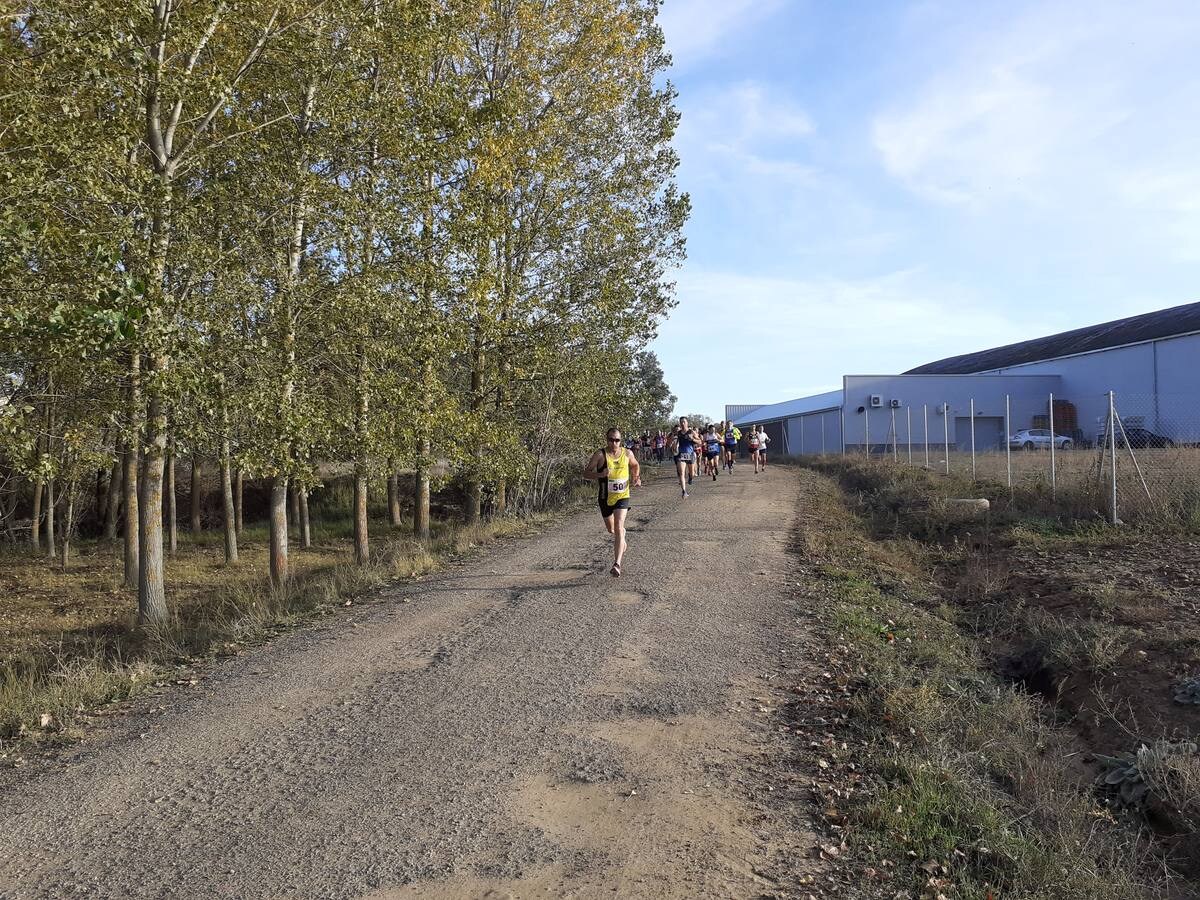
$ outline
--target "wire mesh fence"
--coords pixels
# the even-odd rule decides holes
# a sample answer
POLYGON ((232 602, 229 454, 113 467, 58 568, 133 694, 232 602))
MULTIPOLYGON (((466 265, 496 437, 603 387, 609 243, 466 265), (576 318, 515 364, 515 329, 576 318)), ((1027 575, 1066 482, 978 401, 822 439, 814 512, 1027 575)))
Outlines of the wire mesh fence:
POLYGON ((863 442, 842 445, 842 454, 858 454, 899 465, 909 465, 1007 487, 1016 501, 1023 498, 1044 504, 1048 500, 1069 512, 1102 516, 1112 522, 1137 520, 1200 526, 1200 398, 1182 394, 1107 392, 1064 399, 1048 393, 1042 411, 1014 415, 1012 397, 1005 395, 1002 410, 992 405, 985 415, 974 399, 911 406, 895 404, 890 409, 868 410, 862 422, 863 442))

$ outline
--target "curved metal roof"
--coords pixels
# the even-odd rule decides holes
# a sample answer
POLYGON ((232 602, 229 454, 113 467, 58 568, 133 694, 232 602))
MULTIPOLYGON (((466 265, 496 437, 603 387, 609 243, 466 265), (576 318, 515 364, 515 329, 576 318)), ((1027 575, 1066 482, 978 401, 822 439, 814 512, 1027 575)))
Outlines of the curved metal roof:
POLYGON ((1051 359, 1200 331, 1200 301, 1171 308, 982 351, 947 358, 922 365, 902 374, 973 374, 1033 362, 1051 359))
POLYGON ((759 407, 734 419, 734 424, 738 426, 775 421, 798 415, 840 407, 842 400, 843 390, 838 390, 759 407))

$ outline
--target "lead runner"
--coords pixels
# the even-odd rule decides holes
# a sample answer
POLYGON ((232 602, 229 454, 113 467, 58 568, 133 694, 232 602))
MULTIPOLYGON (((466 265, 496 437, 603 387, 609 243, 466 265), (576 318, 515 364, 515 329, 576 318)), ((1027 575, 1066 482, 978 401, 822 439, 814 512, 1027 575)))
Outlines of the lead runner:
POLYGON ((620 577, 622 560, 626 549, 625 528, 625 518, 630 507, 631 485, 641 487, 640 466, 634 454, 624 447, 620 428, 613 427, 607 431, 607 446, 594 452, 582 471, 582 478, 599 482, 598 504, 607 530, 614 538, 614 562, 610 571, 613 577, 620 577))

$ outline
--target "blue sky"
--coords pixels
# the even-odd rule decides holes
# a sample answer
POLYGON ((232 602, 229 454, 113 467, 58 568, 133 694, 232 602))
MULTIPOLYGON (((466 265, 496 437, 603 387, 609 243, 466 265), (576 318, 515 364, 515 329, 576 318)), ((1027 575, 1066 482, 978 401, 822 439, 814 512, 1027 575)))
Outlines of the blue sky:
POLYGON ((725 403, 771 403, 840 386, 842 374, 899 372, 929 360, 1200 299, 1200 3, 1195 0, 1044 0, 889 2, 885 0, 665 0, 662 16, 681 108, 679 181, 693 200, 687 263, 677 274, 679 304, 654 344, 681 411, 720 416, 725 403))

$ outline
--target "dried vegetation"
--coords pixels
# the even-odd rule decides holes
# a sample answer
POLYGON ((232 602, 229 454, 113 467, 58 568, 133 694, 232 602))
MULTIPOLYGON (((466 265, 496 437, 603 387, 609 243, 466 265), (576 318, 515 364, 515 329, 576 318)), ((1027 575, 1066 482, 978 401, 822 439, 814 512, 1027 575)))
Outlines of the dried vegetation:
POLYGON ((990 517, 972 517, 943 502, 948 497, 981 496, 929 472, 826 459, 815 466, 841 483, 814 474, 796 538, 803 571, 802 601, 820 620, 830 689, 795 705, 796 718, 816 728, 811 746, 831 768, 817 799, 831 836, 846 847, 840 863, 858 869, 864 896, 882 896, 881 888, 926 897, 1132 898, 1197 896, 1196 831, 1200 759, 1186 748, 1200 707, 1173 702, 1172 686, 1195 665, 1195 619, 1186 615, 1189 593, 1170 586, 1190 583, 1198 558, 1190 534, 1131 532, 1022 514, 994 495, 990 517), (1128 804, 1106 779, 1120 756, 1137 763, 1137 802, 1128 804))

